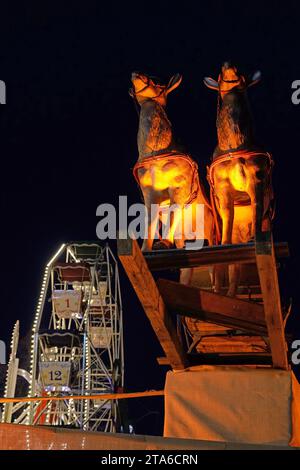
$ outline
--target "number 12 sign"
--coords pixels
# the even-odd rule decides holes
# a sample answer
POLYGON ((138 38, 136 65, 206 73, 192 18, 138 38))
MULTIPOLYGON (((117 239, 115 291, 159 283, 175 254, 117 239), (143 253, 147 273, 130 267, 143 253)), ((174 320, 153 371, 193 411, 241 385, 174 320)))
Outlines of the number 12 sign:
POLYGON ((49 362, 41 362, 39 363, 41 378, 42 382, 45 387, 52 386, 63 386, 65 387, 69 385, 70 372, 71 362, 65 362, 51 361, 49 362))

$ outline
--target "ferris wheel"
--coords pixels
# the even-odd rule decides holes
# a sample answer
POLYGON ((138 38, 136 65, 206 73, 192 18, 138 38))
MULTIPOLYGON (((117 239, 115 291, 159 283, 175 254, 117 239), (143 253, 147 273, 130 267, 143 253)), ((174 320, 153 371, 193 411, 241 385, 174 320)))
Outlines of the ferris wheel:
MULTIPOLYGON (((41 288, 33 324, 31 340, 31 363, 28 378, 29 385, 28 397, 49 397, 54 399, 43 402, 33 401, 22 406, 18 404, 6 410, 4 421, 34 425, 46 425, 76 427, 84 430, 110 432, 121 429, 121 419, 117 400, 101 399, 101 394, 121 392, 124 385, 124 364, 122 304, 117 262, 108 245, 104 246, 93 242, 73 242, 62 245, 45 267, 41 288), (67 397, 78 395, 88 396, 80 400, 72 400, 67 397), (67 400, 55 400, 56 396, 65 396, 67 400)), ((14 390, 7 387, 8 396, 13 396, 14 390)), ((8 376, 7 384, 17 382, 8 376)), ((12 357, 16 358, 15 347, 12 357)), ((18 369, 13 368, 15 376, 18 369)))

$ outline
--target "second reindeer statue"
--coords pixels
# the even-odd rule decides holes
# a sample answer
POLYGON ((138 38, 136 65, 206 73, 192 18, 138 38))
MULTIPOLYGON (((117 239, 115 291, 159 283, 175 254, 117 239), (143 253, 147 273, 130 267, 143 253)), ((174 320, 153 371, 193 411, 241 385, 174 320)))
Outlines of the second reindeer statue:
MULTIPOLYGON (((258 148, 255 142, 251 117, 247 99, 247 89, 260 80, 260 73, 256 72, 252 78, 247 78, 240 74, 235 66, 227 62, 222 67, 218 81, 207 77, 203 80, 206 86, 218 92, 218 103, 217 126, 218 143, 213 156, 213 161, 209 169, 209 178, 213 195, 212 200, 217 215, 221 220, 221 229, 218 230, 221 244, 243 243, 248 241, 264 231, 269 231, 272 217, 272 205, 273 195, 271 181, 271 175, 273 163, 270 155, 258 148)), ((235 296, 238 287, 240 266, 232 264, 229 268, 229 296, 235 296)), ((216 276, 216 292, 220 291, 220 277, 216 276)))

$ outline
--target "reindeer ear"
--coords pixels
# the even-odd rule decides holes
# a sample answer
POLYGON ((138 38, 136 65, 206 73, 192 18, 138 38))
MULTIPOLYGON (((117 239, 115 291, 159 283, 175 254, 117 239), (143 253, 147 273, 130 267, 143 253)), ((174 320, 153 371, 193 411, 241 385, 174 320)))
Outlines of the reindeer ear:
POLYGON ((216 82, 213 78, 207 77, 205 77, 204 80, 203 79, 205 85, 209 88, 215 90, 219 90, 219 86, 217 80, 216 82))
POLYGON ((174 75, 173 75, 170 80, 166 88, 166 92, 169 93, 179 86, 182 80, 182 75, 178 73, 174 75))
POLYGON ((248 87, 252 86, 258 83, 261 79, 261 73, 260 71, 256 71, 250 78, 248 85, 248 87))

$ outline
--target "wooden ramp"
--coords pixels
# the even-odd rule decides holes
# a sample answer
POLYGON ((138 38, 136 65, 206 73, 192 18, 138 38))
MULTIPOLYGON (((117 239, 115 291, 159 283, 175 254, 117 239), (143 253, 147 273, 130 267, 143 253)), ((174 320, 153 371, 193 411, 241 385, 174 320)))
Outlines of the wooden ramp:
POLYGON ((161 365, 169 365, 174 369, 183 369, 192 364, 227 364, 268 365, 275 368, 288 369, 287 349, 277 273, 276 259, 288 257, 288 243, 273 243, 271 233, 263 233, 261 239, 253 243, 234 245, 206 247, 200 250, 171 250, 153 251, 143 255, 136 240, 118 240, 118 255, 123 266, 164 351, 165 357, 157 359, 161 365), (212 292, 207 268, 217 265, 227 265, 234 262, 243 266, 240 289, 236 298, 232 298, 212 292), (192 282, 188 285, 162 278, 154 279, 152 272, 156 271, 179 270, 186 268, 193 268, 192 282), (178 314, 182 317, 189 340, 179 333, 175 325, 178 314))

